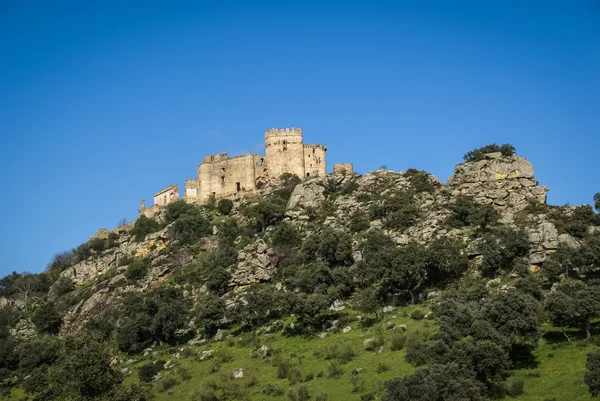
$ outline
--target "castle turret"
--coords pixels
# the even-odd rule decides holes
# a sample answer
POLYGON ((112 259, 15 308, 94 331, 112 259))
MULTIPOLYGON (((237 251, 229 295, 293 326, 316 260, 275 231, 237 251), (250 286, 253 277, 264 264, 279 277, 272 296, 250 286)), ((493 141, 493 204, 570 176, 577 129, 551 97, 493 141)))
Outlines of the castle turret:
POLYGON ((279 178, 284 172, 295 174, 301 178, 305 177, 305 163, 302 128, 293 128, 277 129, 273 128, 265 132, 266 157, 268 164, 269 175, 274 178, 279 178))

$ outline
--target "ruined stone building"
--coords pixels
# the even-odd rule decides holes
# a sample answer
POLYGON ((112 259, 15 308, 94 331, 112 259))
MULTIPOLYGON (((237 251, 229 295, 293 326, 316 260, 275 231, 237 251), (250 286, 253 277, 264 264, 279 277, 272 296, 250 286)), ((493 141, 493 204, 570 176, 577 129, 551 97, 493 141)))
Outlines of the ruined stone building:
MULTIPOLYGON (((293 128, 277 129, 273 128, 265 131, 265 155, 249 154, 233 157, 229 157, 227 153, 222 153, 212 156, 207 156, 198 167, 197 178, 186 180, 183 198, 186 202, 200 204, 206 203, 209 199, 248 194, 258 191, 264 188, 270 183, 278 179, 284 173, 292 173, 303 179, 326 175, 326 146, 320 145, 303 143, 303 132, 301 128, 293 128)), ((156 193, 153 206, 146 208, 143 200, 139 215, 153 216, 162 207, 177 200, 179 196, 177 185, 173 185, 156 193)))

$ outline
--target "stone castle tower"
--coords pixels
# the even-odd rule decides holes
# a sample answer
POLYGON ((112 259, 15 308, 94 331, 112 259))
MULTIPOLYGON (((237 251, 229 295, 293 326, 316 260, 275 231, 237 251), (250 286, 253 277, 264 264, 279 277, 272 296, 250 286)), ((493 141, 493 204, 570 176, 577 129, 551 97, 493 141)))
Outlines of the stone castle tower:
MULTIPOLYGON (((225 153, 205 157, 203 161, 198 167, 197 178, 186 180, 185 185, 184 198, 185 202, 201 204, 206 203, 209 199, 253 193, 264 188, 268 184, 280 178, 282 174, 287 173, 296 174, 299 178, 304 179, 326 175, 326 146, 320 145, 303 143, 303 130, 299 128, 271 128, 265 132, 265 156, 254 154, 230 157, 225 153)), ((171 186, 166 189, 158 192, 155 198, 155 204, 148 208, 142 207, 139 212, 149 217, 158 212, 159 208, 178 199, 177 186, 171 186), (167 191, 169 196, 164 195, 167 191)))
POLYGON ((296 175, 301 178, 307 178, 319 176, 326 174, 326 147, 321 145, 308 145, 303 143, 303 132, 301 128, 283 129, 277 129, 273 128, 265 132, 265 137, 266 157, 268 170, 271 177, 279 177, 284 173, 291 173, 296 175))

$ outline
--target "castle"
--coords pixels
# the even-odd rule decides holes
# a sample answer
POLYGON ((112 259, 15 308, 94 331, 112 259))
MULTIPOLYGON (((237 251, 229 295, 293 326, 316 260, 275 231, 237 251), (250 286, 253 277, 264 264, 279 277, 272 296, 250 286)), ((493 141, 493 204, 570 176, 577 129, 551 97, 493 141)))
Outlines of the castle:
MULTIPOLYGON (((255 193, 263 189, 272 182, 277 180, 283 173, 292 173, 303 179, 326 175, 326 155, 327 147, 322 145, 308 144, 303 144, 303 132, 301 128, 291 128, 279 129, 271 128, 265 132, 265 157, 254 153, 230 158, 226 152, 206 157, 198 167, 197 178, 186 180, 183 200, 189 203, 203 204, 212 199, 255 193)), ((139 213, 147 217, 151 217, 158 213, 161 208, 179 199, 178 185, 172 185, 154 194, 154 205, 146 209, 143 199, 139 213)), ((334 173, 344 172, 352 173, 352 164, 334 165, 334 173)))

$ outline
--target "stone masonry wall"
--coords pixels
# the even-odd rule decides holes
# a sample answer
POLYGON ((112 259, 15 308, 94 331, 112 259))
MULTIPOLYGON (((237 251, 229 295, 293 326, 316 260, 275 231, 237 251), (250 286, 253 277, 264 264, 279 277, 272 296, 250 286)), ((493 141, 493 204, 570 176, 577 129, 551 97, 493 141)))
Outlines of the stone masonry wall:
POLYGON ((179 197, 178 188, 178 184, 174 184, 154 194, 154 205, 165 206, 169 204, 176 201, 179 197))
POLYGON ((303 134, 300 128, 287 129, 272 129, 265 132, 266 159, 267 159, 270 178, 278 179, 284 172, 295 174, 299 177, 305 177, 303 134))
POLYGON ((256 187, 255 183, 256 179, 256 165, 260 165, 261 156, 257 155, 249 154, 241 156, 229 158, 225 155, 225 158, 218 158, 214 160, 200 164, 199 169, 199 191, 198 196, 201 202, 208 200, 212 195, 221 197, 231 195, 238 193, 241 194, 255 191, 256 187))
POLYGON ((311 178, 326 175, 326 152, 327 148, 321 145, 306 144, 304 147, 304 165, 305 171, 304 178, 311 178))
POLYGON ((336 174, 353 174, 353 164, 349 163, 339 163, 333 165, 333 173, 336 174))

